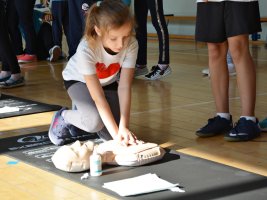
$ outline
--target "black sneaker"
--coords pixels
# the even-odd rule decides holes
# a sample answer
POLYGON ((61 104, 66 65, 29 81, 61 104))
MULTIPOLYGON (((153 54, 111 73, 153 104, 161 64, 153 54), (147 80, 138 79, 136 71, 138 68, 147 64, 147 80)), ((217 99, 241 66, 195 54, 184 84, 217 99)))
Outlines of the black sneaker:
POLYGON ((235 126, 229 133, 225 134, 224 139, 227 141, 231 141, 235 142, 240 141, 248 141, 260 136, 260 132, 261 132, 258 124, 258 120, 255 122, 251 121, 253 120, 248 120, 245 118, 240 118, 238 122, 235 125, 235 126))
POLYGON ((149 73, 146 75, 145 76, 146 79, 150 80, 154 80, 159 79, 165 76, 170 74, 171 73, 171 69, 169 65, 168 65, 166 69, 161 69, 157 64, 155 67, 154 65, 151 69, 150 73, 149 73))
POLYGON ((224 133, 225 133, 229 131, 233 128, 232 117, 231 115, 229 120, 228 120, 219 116, 216 116, 213 118, 208 119, 208 123, 203 127, 196 131, 196 135, 200 137, 209 137, 224 133))

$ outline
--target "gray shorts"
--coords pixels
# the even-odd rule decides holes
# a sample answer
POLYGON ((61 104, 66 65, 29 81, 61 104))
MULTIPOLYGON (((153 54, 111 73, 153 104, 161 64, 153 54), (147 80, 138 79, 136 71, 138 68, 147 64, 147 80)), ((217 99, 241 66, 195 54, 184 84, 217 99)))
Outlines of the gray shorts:
POLYGON ((219 43, 223 42, 227 40, 227 38, 239 35, 256 33, 261 31, 260 14, 259 9, 259 5, 257 1, 251 2, 239 2, 226 1, 222 2, 215 2, 201 3, 197 3, 197 8, 196 31, 195 36, 197 41, 215 43, 219 43))

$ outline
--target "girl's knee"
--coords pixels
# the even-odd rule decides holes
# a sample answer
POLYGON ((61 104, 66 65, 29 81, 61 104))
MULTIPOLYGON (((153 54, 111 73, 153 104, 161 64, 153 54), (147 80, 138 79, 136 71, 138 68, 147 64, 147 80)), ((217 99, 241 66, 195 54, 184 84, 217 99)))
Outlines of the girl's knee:
POLYGON ((96 117, 88 116, 83 116, 82 119, 82 123, 85 131, 90 132, 97 132, 103 129, 104 125, 100 117, 101 116, 96 117))
POLYGON ((227 47, 225 43, 215 44, 217 43, 208 43, 208 49, 209 57, 212 59, 218 59, 224 57, 226 57, 227 49, 227 47))

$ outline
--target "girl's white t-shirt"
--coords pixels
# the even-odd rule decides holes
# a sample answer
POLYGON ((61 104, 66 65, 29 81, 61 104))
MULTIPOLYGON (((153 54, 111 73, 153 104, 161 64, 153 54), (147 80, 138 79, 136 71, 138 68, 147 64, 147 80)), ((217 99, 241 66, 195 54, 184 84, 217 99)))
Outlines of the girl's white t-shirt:
MULTIPOLYGON (((241 2, 248 2, 259 1, 257 0, 208 0, 208 2, 219 2, 228 1, 241 2)), ((197 0, 197 2, 205 2, 205 0, 197 0)))
POLYGON ((137 59, 138 45, 137 41, 133 36, 129 41, 128 45, 121 50, 118 54, 112 55, 106 52, 101 41, 97 40, 94 47, 90 47, 86 39, 84 37, 79 44, 76 52, 70 59, 62 73, 64 80, 69 81, 71 80, 83 82, 85 83, 84 75, 91 75, 96 74, 98 77, 102 86, 105 86, 117 81, 119 72, 121 68, 135 68, 136 60, 137 59))

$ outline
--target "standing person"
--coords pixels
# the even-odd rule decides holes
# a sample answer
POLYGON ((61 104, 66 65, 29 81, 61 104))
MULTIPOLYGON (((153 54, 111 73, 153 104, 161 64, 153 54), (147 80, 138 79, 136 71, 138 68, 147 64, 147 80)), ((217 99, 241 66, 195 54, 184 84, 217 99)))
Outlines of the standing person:
MULTIPOLYGON (((17 19, 11 20, 13 19, 10 20, 13 26, 20 26, 25 34, 25 44, 26 46, 23 54, 17 56, 18 60, 18 62, 22 63, 29 62, 37 61, 37 55, 36 57, 37 49, 37 37, 34 28, 33 17, 33 13, 35 2, 35 0, 14 0, 14 4, 15 8, 10 8, 15 10, 17 14, 19 21, 15 20, 17 19)), ((15 45, 19 44, 20 40, 18 43, 12 37, 12 43, 15 45)))
POLYGON ((201 137, 207 137, 226 132, 224 139, 228 141, 245 141, 254 139, 260 135, 260 130, 258 125, 258 121, 255 116, 256 86, 256 78, 255 67, 249 51, 249 34, 261 31, 259 5, 257 0, 252 1, 250 0, 228 1, 214 0, 211 2, 207 0, 197 0, 197 7, 196 38, 197 41, 207 42, 209 57, 209 66, 212 90, 215 100, 217 115, 213 118, 208 120, 208 124, 198 130, 196 134, 201 137), (229 75, 226 63, 226 58, 228 47, 234 61, 237 74, 237 80, 241 102, 241 116, 236 124, 232 127, 232 117, 229 111, 229 98, 228 94, 229 86, 229 75))
POLYGON ((20 68, 10 40, 8 31, 6 14, 5 10, 6 6, 6 1, 2 0, 0 0, 0 53, 0 59, 2 62, 2 70, 0 73, 0 88, 8 88, 21 86, 25 84, 24 79, 21 73, 20 68))
MULTIPOLYGON (((61 54, 61 50, 60 46, 56 45, 55 44, 53 39, 52 28, 51 22, 53 17, 50 12, 49 8, 43 6, 43 4, 37 4, 34 9, 33 17, 34 21, 34 26, 37 37, 37 43, 38 43, 36 55, 37 55, 38 60, 49 60, 50 62, 54 62, 58 60, 60 58, 61 54)), ((25 34, 23 31, 23 36, 25 36, 25 34)))
POLYGON ((169 65, 170 60, 169 57, 169 35, 164 15, 163 6, 163 0, 134 0, 134 7, 137 25, 136 34, 139 46, 138 56, 137 59, 135 76, 144 75, 146 73, 145 78, 149 80, 154 80, 159 79, 171 73, 171 69, 169 65), (150 11, 152 23, 157 32, 159 44, 159 55, 158 64, 152 67, 150 73, 146 74, 148 72, 147 65, 147 20, 148 10, 150 11))
POLYGON ((94 0, 68 0, 68 4, 69 22, 69 58, 73 56, 75 53, 78 45, 82 37, 84 31, 85 21, 85 17, 86 13, 90 7, 94 2, 97 2, 94 0))
MULTIPOLYGON (((54 45, 55 45, 54 48, 60 47, 61 50, 62 48, 62 42, 63 30, 66 37, 67 44, 69 47, 69 25, 68 0, 50 0, 51 6, 51 11, 53 18, 52 25, 52 29, 54 45)), ((46 1, 48 0, 44 0, 46 1)))
POLYGON ((106 0, 96 3, 91 7, 87 16, 85 31, 84 35, 77 49, 76 53, 72 56, 63 72, 64 83, 68 93, 77 110, 68 110, 64 108, 54 114, 49 131, 49 137, 52 142, 57 145, 62 145, 70 135, 78 135, 74 132, 76 127, 87 132, 97 132, 100 137, 106 140, 112 139, 116 139, 126 144, 136 144, 136 137, 129 129, 131 97, 131 88, 133 79, 138 48, 138 44, 133 35, 134 20, 128 7, 120 1, 116 0, 106 0))

